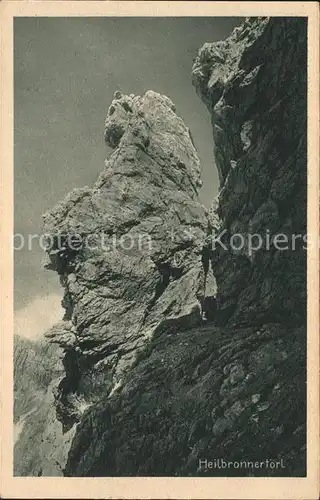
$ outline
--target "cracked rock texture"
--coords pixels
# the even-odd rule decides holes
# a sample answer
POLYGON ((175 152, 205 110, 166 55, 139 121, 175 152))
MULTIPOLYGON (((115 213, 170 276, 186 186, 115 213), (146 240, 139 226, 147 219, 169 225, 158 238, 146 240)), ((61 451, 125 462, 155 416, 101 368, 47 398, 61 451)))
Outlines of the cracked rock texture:
POLYGON ((65 471, 66 476, 297 476, 305 475, 305 406, 304 402, 305 380, 303 370, 305 352, 301 347, 301 338, 304 334, 303 329, 286 328, 278 324, 267 324, 260 327, 231 329, 216 327, 211 324, 154 340, 152 348, 128 376, 122 388, 110 398, 102 397, 95 407, 88 410, 79 426, 71 447, 65 471), (246 461, 282 460, 284 468, 226 469, 199 467, 199 460, 212 461, 217 458, 232 461, 246 461))
POLYGON ((63 375, 63 368, 62 361, 63 353, 59 346, 48 343, 43 339, 39 341, 31 341, 15 335, 14 343, 14 476, 63 476, 63 471, 66 461, 67 455, 75 428, 64 434, 61 424, 57 419, 54 401, 56 388, 63 375))
POLYGON ((220 193, 207 213, 196 198, 200 183, 200 164, 187 128, 178 117, 169 98, 149 91, 143 97, 116 93, 106 119, 105 140, 114 150, 94 188, 74 191, 44 218, 45 232, 56 242, 49 252, 48 266, 58 272, 65 290, 64 304, 66 311, 65 319, 46 335, 64 349, 65 376, 58 386, 56 400, 57 414, 65 433, 74 432, 71 447, 65 454, 64 476, 305 476, 306 464, 306 327, 306 252, 297 240, 296 251, 262 248, 251 253, 248 241, 251 233, 260 233, 265 243, 266 235, 306 233, 306 21, 302 18, 249 18, 227 40, 201 47, 192 70, 193 83, 212 116, 216 163, 220 178, 220 193), (250 461, 281 460, 281 466, 252 468, 207 468, 199 464, 218 458, 228 461, 250 461), (94 244, 102 231, 110 246, 106 252, 98 242, 95 249, 72 248, 67 235, 93 235, 94 244), (118 239, 143 233, 151 234, 153 245, 123 251, 118 239), (247 244, 237 250, 230 248, 230 236, 240 233, 247 244), (221 231, 226 248, 213 243, 221 231), (63 249, 56 244, 59 233, 62 237, 63 249))
POLYGON ((137 354, 154 335, 200 324, 202 319, 205 295, 213 296, 215 292, 212 276, 207 280, 208 262, 204 265, 203 248, 208 231, 208 221, 205 209, 198 200, 198 191, 201 184, 199 159, 188 129, 175 112, 173 103, 165 96, 149 91, 143 96, 124 96, 117 91, 109 108, 105 124, 105 142, 115 150, 106 161, 104 170, 93 187, 76 190, 44 216, 44 232, 53 244, 49 250, 47 267, 58 272, 65 291, 63 303, 66 311, 65 320, 50 331, 46 336, 66 349, 65 364, 66 376, 59 386, 58 415, 66 429, 81 417, 72 403, 75 394, 82 394, 88 405, 101 397, 101 393, 110 391, 135 359, 137 354))
POLYGON ((287 319, 291 319, 294 324, 304 322, 306 307, 306 252, 303 248, 302 236, 306 234, 307 168, 307 153, 306 138, 307 115, 306 20, 301 18, 257 18, 246 20, 243 25, 235 29, 228 40, 212 44, 206 43, 200 50, 193 67, 192 75, 195 88, 211 114, 212 118, 216 163, 220 178, 220 192, 218 197, 216 215, 220 220, 219 229, 223 234, 221 239, 226 245, 216 244, 211 254, 211 260, 218 287, 218 309, 221 323, 248 324, 287 319), (278 234, 285 235, 278 238, 278 248, 285 249, 287 236, 290 250, 278 251, 272 243, 268 244, 278 234), (250 252, 250 237, 252 242, 251 248, 261 245, 261 250, 250 252), (230 246, 230 241, 234 242, 234 251, 230 246), (245 245, 238 250, 244 238, 245 245))

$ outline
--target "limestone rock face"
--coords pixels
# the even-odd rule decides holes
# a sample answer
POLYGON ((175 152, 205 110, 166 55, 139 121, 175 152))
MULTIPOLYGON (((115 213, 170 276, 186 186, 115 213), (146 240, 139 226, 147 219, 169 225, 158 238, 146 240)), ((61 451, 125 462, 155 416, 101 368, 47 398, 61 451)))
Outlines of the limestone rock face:
MULTIPOLYGON (((220 175, 220 193, 208 214, 209 229, 215 237, 225 230, 221 239, 227 248, 213 247, 213 238, 206 238, 205 254, 211 262, 217 289, 217 303, 206 306, 206 315, 215 308, 215 322, 153 338, 124 379, 121 387, 89 408, 81 420, 71 447, 64 473, 68 476, 285 476, 304 476, 306 472, 306 332, 305 328, 306 296, 306 252, 300 246, 295 250, 260 249, 249 253, 248 235, 270 233, 304 233, 306 228, 306 25, 303 18, 253 18, 245 21, 226 41, 205 45, 199 52, 193 68, 193 82, 212 115, 216 161, 220 175), (232 234, 241 234, 247 243, 242 249, 229 248, 232 234), (205 466, 218 458, 231 462, 231 467, 205 466), (242 460, 262 463, 260 468, 239 465, 242 460)), ((125 140, 119 130, 113 143, 125 140)))
POLYGON ((223 234, 224 247, 217 243, 211 254, 211 260, 218 287, 218 307, 221 322, 249 324, 290 318, 295 324, 304 320, 306 309, 306 255, 302 239, 306 232, 307 168, 306 125, 307 114, 306 21, 301 18, 249 18, 224 41, 205 45, 200 49, 192 70, 193 83, 212 116, 216 163, 220 178, 220 191, 215 215, 220 219, 219 232, 223 234), (267 245, 277 236, 280 243, 267 245))
POLYGON ((47 266, 58 272, 64 289, 65 318, 46 335, 64 349, 64 376, 56 390, 57 418, 61 421, 66 443, 72 435, 72 444, 63 465, 64 476, 305 476, 306 465, 306 252, 297 239, 295 249, 281 250, 273 246, 256 249, 249 245, 250 235, 260 235, 264 244, 281 232, 292 240, 292 235, 306 232, 306 21, 302 18, 254 18, 248 19, 223 42, 205 44, 194 61, 193 83, 212 115, 216 161, 220 177, 220 193, 207 212, 196 198, 200 182, 200 164, 187 128, 177 115, 170 99, 150 91, 143 96, 124 96, 117 91, 106 116, 105 141, 114 150, 94 187, 76 190, 44 217, 44 229, 49 242, 47 266), (218 458, 238 464, 244 460, 262 466, 205 467, 218 458), (233 235, 245 241, 230 243, 233 235), (90 246, 83 242, 90 235, 90 246))
POLYGON ((56 416, 55 393, 57 387, 64 374, 62 362, 63 352, 59 346, 51 344, 43 339, 32 341, 15 335, 14 342, 14 476, 62 476, 75 428, 63 434, 63 429, 56 416))
MULTIPOLYGON (((65 321, 58 325, 47 334, 51 341, 56 342, 66 349, 65 365, 66 376, 60 387, 60 402, 58 406, 62 420, 66 423, 65 409, 70 405, 70 395, 81 393, 90 402, 100 397, 102 390, 108 392, 134 360, 137 354, 154 335, 192 326, 201 323, 205 294, 207 269, 203 262, 203 248, 208 229, 207 213, 197 198, 200 185, 200 163, 188 129, 175 112, 171 99, 149 90, 144 96, 124 96, 117 91, 109 108, 105 125, 105 141, 114 149, 94 187, 76 190, 44 216, 44 231, 50 244, 47 267, 58 272, 65 291, 63 303, 66 310, 65 321)), ((207 287, 211 297, 214 292, 209 281, 207 287)))

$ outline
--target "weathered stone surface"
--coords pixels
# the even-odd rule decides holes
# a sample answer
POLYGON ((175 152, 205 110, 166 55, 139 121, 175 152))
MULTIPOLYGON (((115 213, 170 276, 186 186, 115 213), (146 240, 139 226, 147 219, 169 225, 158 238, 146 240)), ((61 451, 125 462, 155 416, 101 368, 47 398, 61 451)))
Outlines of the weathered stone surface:
MULTIPOLYGON (((247 244, 241 249, 233 251, 219 247, 215 252, 207 240, 206 251, 216 280, 218 297, 215 326, 200 326, 192 330, 154 339, 127 376, 118 392, 89 409, 83 417, 72 445, 65 471, 66 476, 133 475, 297 476, 305 474, 305 290, 306 284, 305 251, 259 250, 250 255, 247 244), (252 469, 199 469, 199 460, 218 458, 232 461, 282 459, 283 467, 252 469)), ((219 196, 208 216, 210 228, 214 235, 226 229, 223 241, 227 244, 232 234, 269 231, 272 236, 279 230, 305 232, 306 224, 306 28, 304 19, 249 19, 224 42, 204 45, 194 65, 193 77, 196 88, 212 114, 216 160, 220 175, 221 188, 219 196)))
POLYGON ((251 233, 306 233, 306 21, 301 18, 250 18, 225 41, 203 46, 193 66, 193 83, 212 114, 216 161, 220 176, 220 193, 208 212, 198 203, 199 162, 187 129, 175 113, 171 100, 148 91, 144 97, 115 95, 106 119, 105 140, 114 150, 94 188, 75 191, 45 217, 45 231, 52 236, 63 234, 64 249, 51 248, 49 266, 59 272, 65 291, 66 319, 48 334, 51 339, 64 347, 65 377, 61 380, 56 397, 57 414, 67 435, 78 422, 63 472, 66 476, 302 476, 306 474, 306 278, 306 251, 297 245, 296 250, 263 249, 251 252, 247 241, 251 233), (140 233, 150 233, 156 246, 126 251, 110 243, 113 238, 140 233), (67 235, 97 235, 102 231, 111 247, 105 252, 99 244, 96 249, 70 248, 67 235), (260 468, 204 468, 199 461, 215 460, 265 462, 260 468), (230 237, 241 233, 246 238, 243 248, 230 248, 230 237), (213 238, 224 230, 221 240, 226 246, 213 249, 213 238), (281 466, 266 467, 265 460, 282 460, 281 466), (194 238, 182 238, 192 228, 194 238), (177 238, 167 237, 172 229, 177 238))
POLYGON ((76 190, 44 216, 44 231, 52 245, 48 252, 48 267, 58 272, 65 291, 63 304, 66 310, 65 323, 60 324, 47 335, 66 349, 66 378, 60 385, 59 411, 64 422, 66 407, 70 417, 70 395, 82 393, 88 402, 100 397, 102 386, 107 392, 121 377, 123 372, 134 360, 137 353, 155 333, 188 327, 201 323, 205 294, 214 297, 215 285, 211 277, 206 286, 207 271, 203 263, 203 248, 208 229, 206 210, 198 201, 198 190, 201 184, 199 160, 188 129, 177 115, 170 99, 149 90, 144 96, 124 96, 117 91, 108 112, 105 125, 105 140, 114 150, 94 187, 76 190))
POLYGON ((34 342, 15 335, 14 342, 14 476, 62 476, 75 428, 71 429, 68 433, 63 434, 63 429, 56 416, 56 407, 54 395, 58 384, 64 373, 62 362, 63 352, 57 345, 50 344, 43 339, 34 342))
POLYGON ((76 331, 71 321, 61 321, 53 326, 45 335, 46 339, 47 339, 53 344, 57 344, 63 348, 70 348, 74 346, 77 342, 76 335, 76 331))
MULTIPOLYGON (((302 247, 302 236, 306 234, 307 162, 306 131, 307 95, 306 20, 301 18, 249 18, 224 41, 203 46, 195 61, 192 74, 195 87, 212 115, 216 162, 220 177, 220 190, 216 214, 220 219, 219 231, 224 231, 227 252, 218 243, 211 255, 213 272, 217 281, 218 293, 217 299, 221 323, 247 324, 286 319, 295 323, 304 321, 306 309, 306 251, 302 247), (271 244, 271 250, 266 247, 276 234, 284 234, 287 238, 289 250, 279 250, 271 244), (232 249, 230 242, 231 236, 238 234, 243 235, 246 243, 241 250, 232 249), (261 249, 251 251, 247 242, 252 236, 252 247, 257 246, 261 237, 261 249), (294 234, 299 236, 294 244, 292 240, 294 234), (233 269, 229 274, 226 268, 233 269)), ((239 236, 234 246, 242 246, 239 236)), ((285 248, 286 243, 283 239, 278 247, 285 248)))
POLYGON ((14 423, 17 423, 25 415, 31 412, 35 408, 42 399, 43 395, 53 378, 57 377, 64 371, 61 362, 62 354, 62 350, 55 346, 51 345, 43 340, 39 342, 34 342, 16 335, 14 337, 14 391, 15 395, 14 400, 14 423))
POLYGON ((65 471, 66 476, 233 476, 299 476, 305 474, 305 374, 301 373, 305 362, 305 351, 300 347, 303 330, 296 328, 285 329, 280 324, 265 324, 259 331, 255 327, 239 329, 215 327, 211 324, 169 336, 162 336, 152 342, 152 348, 127 376, 121 389, 111 397, 102 399, 85 413, 73 441, 65 471), (242 461, 283 460, 284 468, 245 468, 239 469, 199 468, 199 460, 213 460, 218 458, 230 461, 242 461), (239 376, 232 379, 233 367, 240 367, 239 376))

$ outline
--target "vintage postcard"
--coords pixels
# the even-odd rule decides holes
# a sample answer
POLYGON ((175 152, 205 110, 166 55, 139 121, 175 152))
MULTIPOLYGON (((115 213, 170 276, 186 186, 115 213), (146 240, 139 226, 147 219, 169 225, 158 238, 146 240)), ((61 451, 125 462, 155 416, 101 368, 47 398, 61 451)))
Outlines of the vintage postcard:
POLYGON ((1 458, 0 493, 2 498, 169 499, 317 499, 319 494, 319 10, 317 2, 270 2, 60 1, 2 1, 0 5, 1 37, 1 458))

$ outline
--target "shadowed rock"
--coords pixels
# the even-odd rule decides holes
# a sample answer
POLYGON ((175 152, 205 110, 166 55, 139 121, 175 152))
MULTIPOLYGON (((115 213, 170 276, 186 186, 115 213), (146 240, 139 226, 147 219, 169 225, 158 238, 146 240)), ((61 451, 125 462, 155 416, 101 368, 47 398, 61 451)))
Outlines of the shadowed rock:
POLYGON ((291 321, 295 324, 304 322, 306 311, 306 251, 301 237, 306 234, 307 175, 307 92, 306 21, 300 18, 249 18, 224 41, 205 45, 200 49, 192 70, 193 83, 212 116, 216 163, 220 179, 220 190, 215 213, 220 220, 219 231, 223 232, 227 250, 218 244, 210 255, 218 290, 219 317, 222 323, 247 324, 278 320, 291 321), (282 244, 277 247, 271 241, 281 234, 282 244), (230 243, 234 235, 234 249, 230 243), (240 238, 245 239, 242 248, 240 238))

